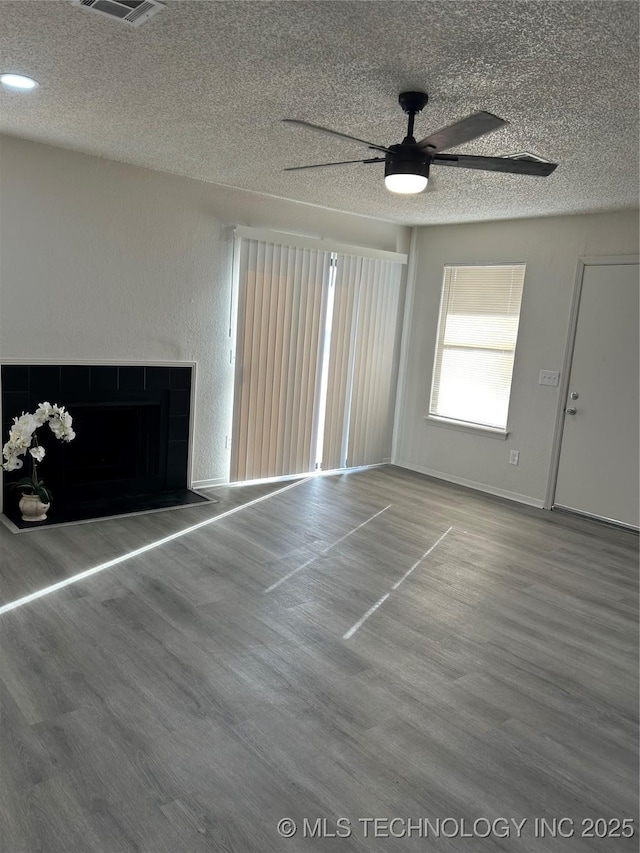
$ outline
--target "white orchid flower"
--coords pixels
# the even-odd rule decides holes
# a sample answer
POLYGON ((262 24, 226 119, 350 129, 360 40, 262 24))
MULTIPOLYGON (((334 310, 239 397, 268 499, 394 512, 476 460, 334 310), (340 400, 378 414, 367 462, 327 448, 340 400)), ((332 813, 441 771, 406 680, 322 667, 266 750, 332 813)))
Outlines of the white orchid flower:
POLYGON ((39 404, 35 412, 27 414, 23 412, 19 417, 14 418, 9 434, 9 438, 2 450, 3 457, 6 461, 0 466, 6 471, 18 470, 23 467, 23 462, 19 457, 24 456, 28 451, 34 461, 33 469, 35 473, 35 463, 42 461, 45 455, 45 449, 37 442, 36 431, 47 422, 54 435, 60 440, 68 442, 75 438, 75 433, 72 428, 72 416, 62 407, 45 401, 39 404))
POLYGON ((43 402, 39 404, 34 415, 40 425, 44 424, 48 420, 52 413, 52 405, 48 402, 43 402))
POLYGON ((1 467, 6 471, 18 470, 24 466, 22 460, 15 456, 10 456, 7 460, 1 467))
POLYGON ((40 425, 33 414, 23 414, 18 418, 14 418, 13 427, 12 425, 11 431, 20 441, 25 442, 27 447, 30 443, 31 437, 35 431, 40 425))
POLYGON ((57 439, 62 440, 64 433, 64 428, 58 421, 54 420, 49 420, 49 426, 51 430, 57 439))

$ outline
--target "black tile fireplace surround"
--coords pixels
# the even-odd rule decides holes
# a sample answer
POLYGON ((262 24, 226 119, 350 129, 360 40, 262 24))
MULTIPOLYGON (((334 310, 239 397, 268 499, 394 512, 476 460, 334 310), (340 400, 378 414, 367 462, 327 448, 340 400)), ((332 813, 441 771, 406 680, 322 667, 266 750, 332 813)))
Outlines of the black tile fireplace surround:
MULTIPOLYGON (((6 441, 13 418, 25 412, 33 412, 41 401, 64 405, 72 416, 76 438, 69 444, 57 441, 46 425, 38 434, 46 453, 41 472, 46 484, 51 487, 53 498, 47 521, 38 526, 200 502, 207 499, 188 490, 188 448, 190 421, 192 371, 190 366, 40 365, 12 365, 2 365, 2 444, 6 441)), ((4 512, 17 527, 30 526, 21 521, 17 505, 19 490, 11 488, 11 483, 29 474, 30 466, 26 460, 24 469, 4 474, 4 512)))

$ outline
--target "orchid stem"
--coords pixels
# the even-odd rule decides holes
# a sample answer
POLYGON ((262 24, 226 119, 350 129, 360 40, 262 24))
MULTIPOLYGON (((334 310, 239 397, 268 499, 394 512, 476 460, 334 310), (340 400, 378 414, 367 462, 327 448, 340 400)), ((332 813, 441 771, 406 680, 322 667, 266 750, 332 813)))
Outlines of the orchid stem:
MULTIPOLYGON (((34 490, 37 494, 37 482, 38 484, 37 475, 37 465, 35 457, 32 456, 32 481, 34 490)), ((34 447, 38 447, 37 440, 37 430, 33 433, 32 444, 34 447)))

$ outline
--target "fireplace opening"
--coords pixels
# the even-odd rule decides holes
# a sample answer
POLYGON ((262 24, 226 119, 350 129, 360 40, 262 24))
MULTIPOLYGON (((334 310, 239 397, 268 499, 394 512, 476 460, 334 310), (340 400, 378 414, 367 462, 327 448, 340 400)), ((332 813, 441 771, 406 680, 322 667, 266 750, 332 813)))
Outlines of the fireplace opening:
POLYGON ((74 408, 76 438, 69 448, 66 470, 68 482, 72 485, 84 484, 96 481, 125 480, 133 476, 137 479, 146 477, 157 471, 160 419, 160 405, 151 403, 146 405, 130 405, 110 404, 95 406, 78 406, 74 408))
POLYGON ((46 461, 47 480, 56 483, 56 499, 66 504, 76 501, 81 491, 84 500, 99 498, 144 494, 161 490, 166 473, 166 459, 163 453, 162 404, 154 401, 138 401, 123 403, 101 402, 72 405, 69 410, 73 415, 76 438, 67 445, 62 445, 46 430, 42 430, 43 444, 47 452, 46 461))

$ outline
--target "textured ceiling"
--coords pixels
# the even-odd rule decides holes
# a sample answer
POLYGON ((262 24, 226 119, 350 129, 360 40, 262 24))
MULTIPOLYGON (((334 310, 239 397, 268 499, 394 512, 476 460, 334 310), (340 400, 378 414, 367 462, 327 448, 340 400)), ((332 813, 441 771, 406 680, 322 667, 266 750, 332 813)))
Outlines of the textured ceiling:
POLYGON ((39 79, 41 87, 28 95, 0 91, 0 130, 11 134, 208 181, 406 224, 457 222, 614 209, 638 205, 638 6, 635 2, 506 2, 439 0, 427 2, 346 2, 169 0, 165 10, 137 29, 77 8, 67 0, 1 0, 0 5, 0 71, 19 71, 39 79), (382 164, 344 166, 306 172, 283 173, 283 167, 371 156, 364 146, 280 123, 283 117, 299 118, 386 145, 402 141, 407 121, 396 101, 399 91, 424 88, 431 100, 416 122, 417 139, 476 110, 486 110, 507 119, 510 125, 456 150, 497 157, 526 150, 561 164, 552 177, 538 178, 434 167, 428 192, 415 197, 395 197, 384 188, 382 164))

